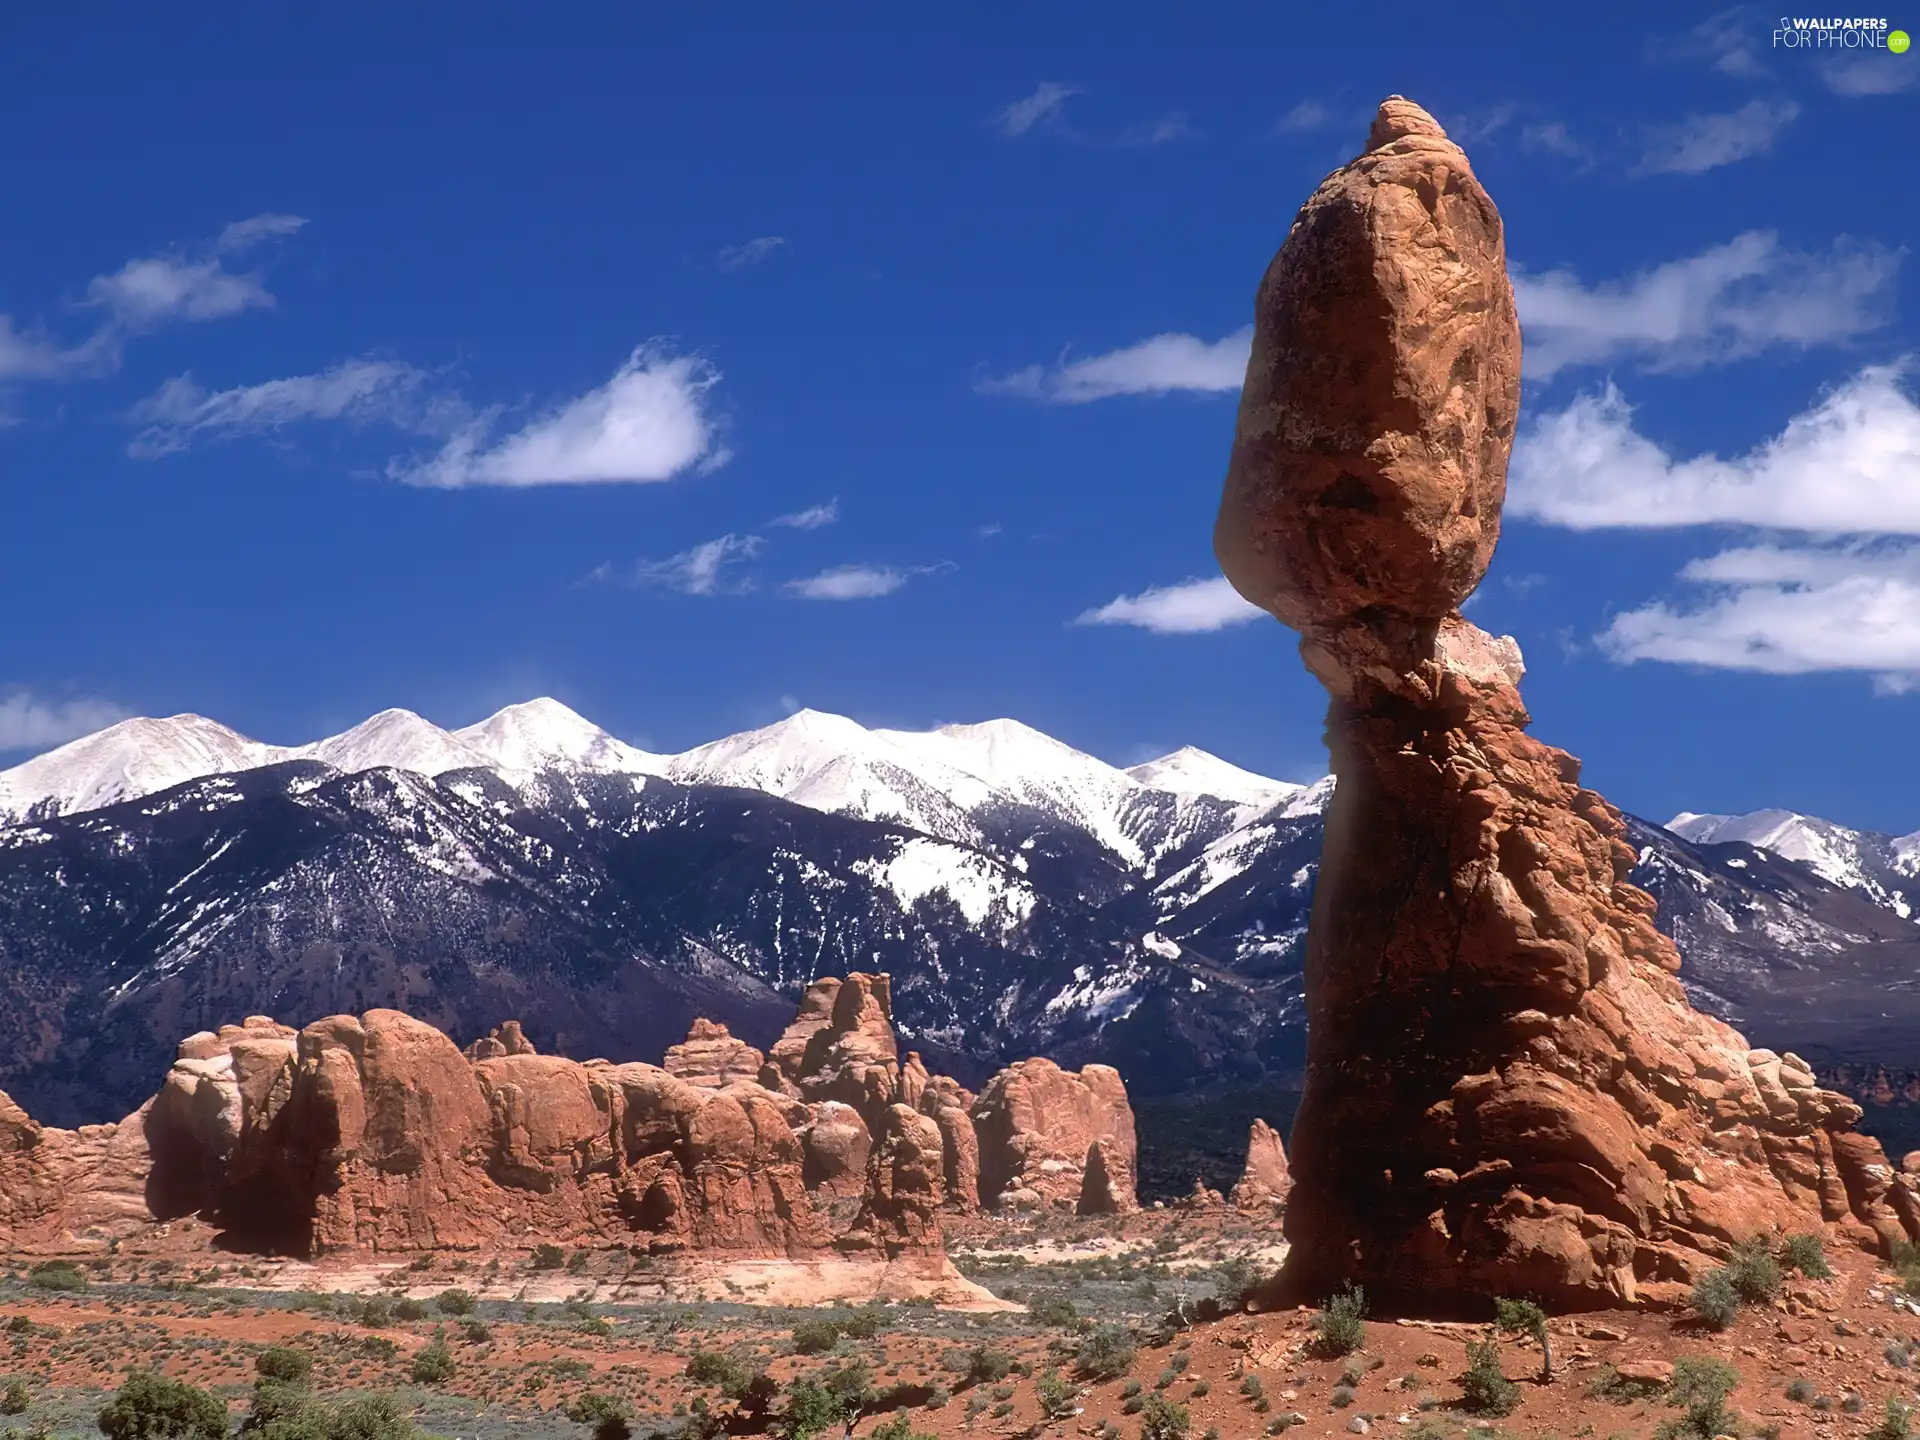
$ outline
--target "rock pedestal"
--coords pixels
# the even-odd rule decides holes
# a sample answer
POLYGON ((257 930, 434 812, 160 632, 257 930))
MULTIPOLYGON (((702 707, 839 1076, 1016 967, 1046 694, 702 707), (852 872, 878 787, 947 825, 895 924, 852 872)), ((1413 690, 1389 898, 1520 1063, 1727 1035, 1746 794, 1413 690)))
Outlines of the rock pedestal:
POLYGON ((1302 209, 1259 289, 1253 344, 1215 545, 1235 589, 1300 632, 1303 659, 1332 695, 1326 730, 1338 783, 1329 812, 1306 960, 1308 1071, 1293 1134, 1284 1290, 1308 1300, 1355 1281, 1379 1304, 1463 1309, 1504 1294, 1575 1309, 1672 1298, 1736 1242, 1757 1234, 1832 1225, 1879 1247, 1913 1230, 1920 1211, 1843 1096, 1819 1089, 1799 1060, 1752 1049, 1729 1027, 1692 1009, 1676 979, 1678 952, 1653 926, 1654 902, 1626 880, 1635 858, 1618 811, 1580 782, 1578 761, 1527 736, 1518 645, 1480 632, 1458 614, 1493 555, 1519 398, 1520 346, 1499 215, 1464 154, 1419 106, 1395 96, 1381 106, 1364 154, 1324 182, 1302 209))

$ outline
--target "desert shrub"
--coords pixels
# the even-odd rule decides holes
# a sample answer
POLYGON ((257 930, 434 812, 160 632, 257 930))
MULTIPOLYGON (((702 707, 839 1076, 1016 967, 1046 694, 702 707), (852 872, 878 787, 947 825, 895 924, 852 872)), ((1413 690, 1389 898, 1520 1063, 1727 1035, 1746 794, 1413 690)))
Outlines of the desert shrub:
POLYGON ((1648 1380, 1630 1379, 1621 1375, 1609 1365, 1588 1390, 1593 1397, 1603 1399, 1618 1405, 1627 1405, 1659 1395, 1667 1388, 1664 1384, 1648 1380))
POLYGON ((15 1379, 8 1383, 3 1394, 0 1394, 0 1414, 13 1415, 23 1414, 31 1405, 31 1395, 24 1381, 15 1379))
POLYGON ((795 1353, 806 1355, 817 1354, 831 1350, 838 1344, 841 1334, 840 1327, 833 1320, 824 1318, 808 1318, 795 1323, 791 1333, 792 1342, 795 1353))
POLYGON ((1808 1278, 1819 1279, 1831 1278, 1833 1272, 1825 1254, 1824 1243, 1820 1235, 1809 1233, 1787 1235, 1782 1244, 1781 1261, 1784 1266, 1808 1278))
POLYGON ((378 1361, 391 1361, 397 1355, 398 1347, 397 1342, 385 1336, 370 1336, 364 1338, 359 1345, 361 1352, 378 1361))
POLYGON ((419 1440, 410 1419, 390 1395, 375 1394, 357 1396, 340 1405, 327 1422, 325 1440, 419 1440))
POLYGON ((575 1397, 568 1403, 565 1413, 569 1420, 588 1426, 596 1440, 630 1440, 632 1433, 632 1410, 623 1398, 597 1392, 587 1392, 575 1397))
POLYGON ((1913 1407, 1904 1403, 1894 1396, 1888 1396, 1882 1419, 1866 1434, 1866 1440, 1909 1440, 1912 1433, 1913 1407))
POLYGON ((1073 1412, 1076 1393, 1073 1386, 1052 1369, 1046 1369, 1035 1379, 1035 1393, 1043 1413, 1050 1418, 1061 1418, 1073 1412))
POLYGON ((1732 1284, 1742 1300, 1749 1303, 1764 1304, 1771 1302, 1779 1293, 1782 1283, 1781 1267, 1770 1252, 1766 1239, 1755 1239, 1737 1246, 1726 1267, 1732 1284))
POLYGON ((1144 1398, 1138 1395, 1134 1395, 1123 1400, 1121 1407, 1121 1413, 1130 1416, 1139 1414, 1144 1408, 1146 1402, 1144 1398))
POLYGON ((1356 1397, 1356 1391, 1352 1385, 1342 1382, 1334 1387, 1330 1395, 1330 1402, 1336 1409, 1342 1409, 1350 1407, 1356 1397))
POLYGON ((1816 1391, 1812 1384, 1803 1378, 1795 1378, 1785 1389, 1785 1398, 1798 1403, 1807 1403, 1814 1399, 1816 1391))
POLYGON ((1324 1308, 1315 1318, 1316 1339, 1315 1347, 1323 1356, 1336 1357, 1347 1355, 1360 1348, 1364 1341, 1365 1297, 1362 1287, 1352 1286, 1329 1298, 1324 1308))
POLYGON ((1552 1360, 1551 1341, 1547 1326, 1547 1316, 1539 1305, 1531 1301, 1497 1298, 1495 1304, 1497 1325, 1505 1332, 1526 1334, 1532 1337, 1541 1348, 1542 1356, 1541 1379, 1551 1382, 1552 1377, 1552 1360))
POLYGON ((1016 1366, 1012 1356, 979 1344, 965 1353, 963 1374, 968 1381, 975 1384, 993 1384, 1003 1380, 1016 1366))
POLYGON ((274 1346, 264 1350, 255 1358, 254 1367, 257 1375, 265 1380, 288 1386, 305 1386, 310 1382, 313 1366, 312 1358, 307 1352, 288 1347, 274 1346))
POLYGON ((425 1302, 409 1297, 403 1297, 394 1304, 393 1311, 395 1319, 404 1322, 424 1320, 428 1313, 425 1302))
POLYGON ((1723 1266, 1714 1268, 1693 1285, 1690 1298, 1691 1309, 1705 1324, 1716 1330, 1726 1330, 1737 1317, 1742 1297, 1729 1268, 1723 1266))
POLYGON ((926 1408, 933 1409, 943 1408, 951 1402, 951 1392, 946 1386, 934 1385, 929 1393, 925 1403, 926 1408))
POLYGON ((1864 1412, 1865 1404, 1864 1398, 1858 1391, 1849 1391, 1842 1399, 1840 1407, 1843 1412, 1849 1415, 1858 1415, 1864 1412))
POLYGON ((1520 1401, 1518 1387, 1504 1376, 1497 1339, 1490 1336, 1482 1341, 1468 1343, 1467 1347, 1468 1367, 1461 1380, 1463 1395, 1462 1407, 1471 1413, 1486 1416, 1503 1416, 1511 1413, 1520 1401))
POLYGON ((855 1339, 872 1339, 888 1327, 888 1318, 885 1311, 877 1305, 863 1305, 834 1321, 842 1334, 855 1339))
POLYGON ((50 1290, 72 1292, 83 1291, 88 1288, 87 1277, 69 1260, 50 1260, 33 1266, 27 1276, 28 1283, 34 1287, 50 1290))
POLYGON ((228 1426, 225 1404, 197 1387, 149 1372, 137 1372, 129 1377, 98 1415, 97 1426, 109 1440, 225 1440, 228 1426))
POLYGON ((914 1431, 906 1414, 897 1414, 889 1419, 875 1426, 868 1440, 935 1440, 935 1437, 914 1431))
POLYGON ((460 1327, 463 1338, 470 1343, 484 1343, 492 1340, 492 1331, 484 1321, 477 1319, 467 1319, 460 1327))
POLYGON ((1154 1383, 1154 1389, 1159 1390, 1164 1390, 1172 1384, 1178 1377, 1179 1371, 1170 1365, 1160 1372, 1154 1383))
POLYGON ((1141 1416, 1141 1440, 1184 1440, 1191 1425, 1187 1409, 1159 1395, 1147 1397, 1141 1416))
POLYGON ((1243 1380, 1240 1387, 1240 1392, 1249 1399, 1256 1400, 1264 1398, 1264 1388, 1260 1377, 1256 1374, 1249 1373, 1243 1380))
POLYGON ((1212 1291, 1221 1302, 1231 1308, 1240 1308, 1264 1278, 1260 1265, 1249 1256, 1239 1255, 1230 1258, 1214 1268, 1210 1277, 1212 1291))
POLYGON ((440 1336, 436 1335, 432 1341, 415 1355, 409 1371, 414 1383, 433 1385, 443 1383, 452 1378, 457 1367, 451 1350, 440 1336))
POLYGON ((1132 1336, 1123 1326, 1108 1323, 1097 1325, 1086 1334, 1076 1354, 1076 1365, 1081 1373, 1097 1380, 1110 1380, 1126 1373, 1136 1360, 1137 1348, 1132 1336))
POLYGON ((561 1247, 550 1243, 542 1243, 534 1247, 530 1255, 529 1264, 533 1269, 559 1269, 564 1263, 565 1257, 561 1247))
POLYGON ((789 1386, 785 1405, 780 1416, 780 1431, 789 1440, 807 1440, 842 1422, 843 1416, 840 1400, 823 1385, 813 1380, 800 1380, 789 1386))
POLYGON ((360 1324, 369 1328, 383 1328, 392 1323, 393 1318, 391 1306, 383 1296, 367 1296, 361 1300, 354 1312, 354 1317, 360 1324))
POLYGON ((464 1316, 472 1314, 476 1306, 476 1297, 469 1291, 459 1288, 450 1288, 440 1293, 435 1300, 435 1306, 442 1314, 450 1316, 464 1316))
POLYGON ((1003 1402, 1011 1399, 1014 1393, 1013 1386, 1006 1384, 994 1385, 989 1393, 991 1400, 998 1402, 1003 1402))
POLYGON ((1027 1308, 1030 1316, 1039 1323, 1071 1329, 1078 1323, 1079 1311, 1072 1301, 1062 1296, 1039 1296, 1028 1301, 1027 1308))
POLYGON ((1726 1401, 1738 1382, 1738 1373, 1725 1362, 1709 1357, 1689 1357, 1676 1362, 1669 1392, 1670 1403, 1683 1407, 1684 1414, 1664 1420, 1655 1430, 1656 1440, 1712 1440, 1721 1434, 1739 1434, 1739 1418, 1727 1409, 1726 1401))
POLYGON ((1888 1364, 1898 1369, 1905 1369, 1911 1365, 1913 1352, 1911 1348, 1912 1342, 1897 1340, 1888 1340, 1883 1348, 1883 1357, 1888 1364))
POLYGON ((725 1353, 696 1350, 685 1369, 686 1376, 697 1384, 718 1386, 724 1392, 731 1388, 743 1388, 749 1378, 749 1373, 744 1365, 725 1353))
POLYGON ((585 1248, 575 1250, 566 1263, 566 1267, 570 1274, 578 1274, 585 1271, 590 1259, 590 1251, 585 1248))
POLYGON ((1203 1398, 1210 1393, 1210 1382, 1203 1379, 1194 1384, 1189 1398, 1194 1399, 1203 1398))

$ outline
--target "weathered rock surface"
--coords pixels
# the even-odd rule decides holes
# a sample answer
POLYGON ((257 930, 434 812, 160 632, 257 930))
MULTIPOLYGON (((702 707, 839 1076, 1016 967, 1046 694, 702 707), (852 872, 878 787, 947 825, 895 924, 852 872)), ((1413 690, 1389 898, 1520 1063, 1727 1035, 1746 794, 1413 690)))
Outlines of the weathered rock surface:
POLYGON ((719 1090, 736 1081, 758 1081, 766 1059, 759 1050, 732 1035, 726 1025, 703 1018, 695 1018, 685 1041, 668 1048, 661 1067, 692 1085, 719 1090))
POLYGON ((1292 1183, 1285 1148, 1280 1136, 1262 1119, 1256 1119, 1250 1127, 1246 1159, 1242 1174, 1231 1190, 1230 1201, 1236 1208, 1246 1211, 1268 1210, 1285 1202, 1292 1183))
POLYGON ((1222 567, 1240 592, 1301 632, 1302 657, 1332 694, 1326 732, 1337 776, 1307 952, 1308 1070, 1294 1129, 1285 1288, 1310 1299, 1352 1280, 1383 1302, 1447 1306, 1505 1293, 1573 1309, 1670 1298, 1734 1242, 1762 1232, 1835 1224, 1869 1245, 1919 1233, 1920 1205, 1871 1140, 1852 1131, 1860 1109, 1816 1084, 1802 1061, 1751 1048, 1728 1026, 1692 1010, 1676 978, 1678 951, 1652 926, 1653 901, 1626 880, 1634 859, 1619 812, 1579 782, 1577 760, 1527 736, 1518 645, 1477 631, 1456 608, 1480 581, 1495 544, 1517 406, 1520 352, 1499 216, 1464 155, 1420 107, 1395 96, 1380 108, 1366 153, 1326 181, 1302 209, 1258 292, 1254 343, 1215 541, 1222 567))
POLYGON ((1135 1190, 1135 1135, 1132 1111, 1118 1072, 1107 1066, 1089 1065, 1076 1075, 1042 1057, 1010 1065, 991 1079, 971 1109, 978 1141, 980 1198, 983 1204, 1025 1208, 1040 1205, 1074 1209, 1082 1213, 1120 1213, 1138 1208, 1135 1190))
POLYGON ((811 1107, 811 1120, 803 1131, 804 1177, 809 1189, 830 1199, 859 1198, 866 1188, 868 1163, 873 1147, 872 1135, 857 1109, 838 1101, 825 1101, 811 1107))

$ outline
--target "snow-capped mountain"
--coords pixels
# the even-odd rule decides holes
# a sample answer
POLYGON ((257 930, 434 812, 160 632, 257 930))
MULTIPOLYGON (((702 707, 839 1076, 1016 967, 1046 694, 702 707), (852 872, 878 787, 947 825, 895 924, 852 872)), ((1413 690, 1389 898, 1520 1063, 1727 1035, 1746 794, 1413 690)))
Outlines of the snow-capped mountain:
POLYGON ((125 720, 0 773, 0 823, 33 815, 54 815, 97 808, 152 793, 209 774, 253 768, 283 757, 281 752, 199 715, 183 714, 164 719, 137 718, 125 720))
POLYGON ((1679 813, 1665 827, 1685 839, 1702 844, 1743 843, 1799 864, 1837 887, 1854 891, 1908 919, 1920 914, 1920 832, 1900 837, 1854 829, 1787 810, 1767 809, 1736 815, 1679 813))

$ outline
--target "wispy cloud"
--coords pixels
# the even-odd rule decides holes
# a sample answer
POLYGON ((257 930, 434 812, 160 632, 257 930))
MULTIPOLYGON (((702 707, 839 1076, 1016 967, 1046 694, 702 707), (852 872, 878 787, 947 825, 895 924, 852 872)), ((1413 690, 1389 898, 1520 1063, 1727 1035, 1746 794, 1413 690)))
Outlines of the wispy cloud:
POLYGON ((728 459, 707 394, 719 381, 718 371, 700 356, 675 354, 658 342, 638 348, 606 384, 552 409, 504 435, 496 435, 501 412, 491 410, 460 429, 434 458, 417 465, 396 462, 389 473, 411 484, 448 488, 482 485, 518 487, 554 484, 639 483, 666 481, 693 468, 714 469, 728 459))
POLYGON ((1004 137, 1017 138, 1035 129, 1057 124, 1062 118, 1065 101, 1082 92, 1078 87, 1054 81, 1040 82, 1033 94, 1009 104, 995 116, 995 126, 1004 137))
POLYGON ((1819 63, 1820 75, 1831 92, 1846 98, 1866 98, 1904 93, 1920 83, 1920 73, 1907 57, 1878 53, 1854 59, 1828 58, 1819 63))
POLYGON ((1715 13, 1677 37, 1661 36, 1649 41, 1649 54, 1652 59, 1703 63, 1722 74, 1749 80, 1762 78, 1768 73, 1759 58, 1758 40, 1770 22, 1763 23, 1761 13, 1755 6, 1741 5, 1715 13))
POLYGON ((1147 123, 1128 127, 1121 132, 1115 142, 1118 146, 1131 147, 1152 146, 1171 142, 1201 138, 1200 133, 1191 125, 1183 112, 1173 111, 1147 123))
POLYGON ((1569 160, 1588 162, 1594 158, 1592 148, 1574 136, 1566 122, 1562 121, 1526 123, 1520 130, 1520 147, 1529 153, 1549 155, 1569 160))
POLYGON ((950 561, 932 565, 901 567, 867 564, 848 564, 828 569, 812 576, 787 582, 785 589, 796 597, 809 600, 842 601, 878 598, 895 593, 916 577, 951 572, 955 567, 950 561))
POLYGON ((128 445, 129 454, 143 460, 185 450, 198 441, 216 441, 277 431, 297 423, 317 421, 379 422, 401 426, 423 414, 422 391, 428 379, 427 373, 398 361, 352 360, 322 372, 212 392, 203 389, 187 374, 168 381, 152 396, 136 405, 128 417, 143 427, 128 445))
POLYGON ((1073 621, 1080 625, 1122 625, 1142 628, 1158 634, 1182 634, 1210 632, 1250 622, 1267 613, 1242 598, 1224 577, 1194 578, 1178 584, 1151 588, 1136 595, 1118 597, 1105 605, 1084 612, 1073 621))
POLYGON ((1800 115, 1799 106, 1790 100, 1770 101, 1756 99, 1730 113, 1691 116, 1675 125, 1650 127, 1647 132, 1647 145, 1637 173, 1695 175, 1765 153, 1780 133, 1800 115))
POLYGON ((624 568, 603 563, 588 578, 593 581, 642 588, 664 588, 684 595, 704 597, 727 593, 741 593, 752 588, 750 582, 730 582, 725 574, 729 563, 758 555, 765 544, 758 535, 728 533, 664 559, 638 561, 624 568))
POLYGON ((1005 376, 984 378, 977 383, 981 392, 1016 396, 1060 404, 1079 404, 1122 395, 1163 395, 1175 392, 1237 392, 1243 384, 1252 335, 1250 326, 1212 343, 1182 332, 1161 334, 1121 349, 1077 360, 1062 359, 1053 367, 1032 366, 1005 376))
POLYGON ((719 251, 715 261, 722 272, 733 272, 756 265, 768 259, 789 243, 783 236, 760 236, 736 246, 725 247, 719 251))
POLYGON ((45 749, 88 734, 126 718, 128 712, 113 703, 97 698, 49 700, 24 689, 0 695, 0 752, 45 749))
POLYGON ((835 523, 839 517, 839 502, 837 496, 830 501, 808 507, 798 511, 777 516, 767 522, 768 528, 788 528, 805 531, 817 529, 835 523))
POLYGON ((1788 422, 1779 435, 1730 460, 1710 454, 1679 460, 1635 429, 1631 407, 1611 384, 1527 425, 1514 450, 1507 513, 1574 529, 1735 525, 1828 534, 1920 534, 1920 408, 1902 387, 1899 367, 1869 367, 1788 422))
POLYGON ((1655 603, 1617 615, 1597 640, 1603 650, 1618 661, 1650 660, 1783 675, 1845 670, 1873 674, 1882 693, 1903 693, 1920 687, 1920 545, 1809 547, 1765 545, 1729 550, 1688 564, 1680 576, 1708 591, 1705 599, 1688 607, 1655 603))
POLYGON ((86 338, 66 343, 55 338, 44 321, 22 326, 10 315, 0 314, 0 380, 49 380, 107 373, 118 368, 126 341, 170 323, 215 320, 276 304, 260 273, 229 270, 228 260, 266 240, 291 234, 306 222, 297 216, 268 214, 229 224, 213 242, 129 260, 114 273, 94 277, 87 285, 81 308, 104 312, 104 317, 86 338))
POLYGON ((1345 123, 1346 116, 1339 116, 1324 102, 1312 98, 1300 100, 1275 124, 1275 132, 1281 134, 1312 133, 1330 129, 1345 123))
POLYGON ((1546 378, 1567 367, 1634 360, 1651 369, 1677 369, 1748 357, 1777 346, 1801 348, 1845 342, 1883 325, 1890 309, 1883 301, 1905 253, 1877 245, 1840 242, 1824 255, 1787 250, 1772 232, 1748 232, 1698 255, 1666 263, 1627 278, 1587 286, 1570 269, 1514 276, 1514 290, 1526 340, 1525 365, 1531 378, 1546 378))

